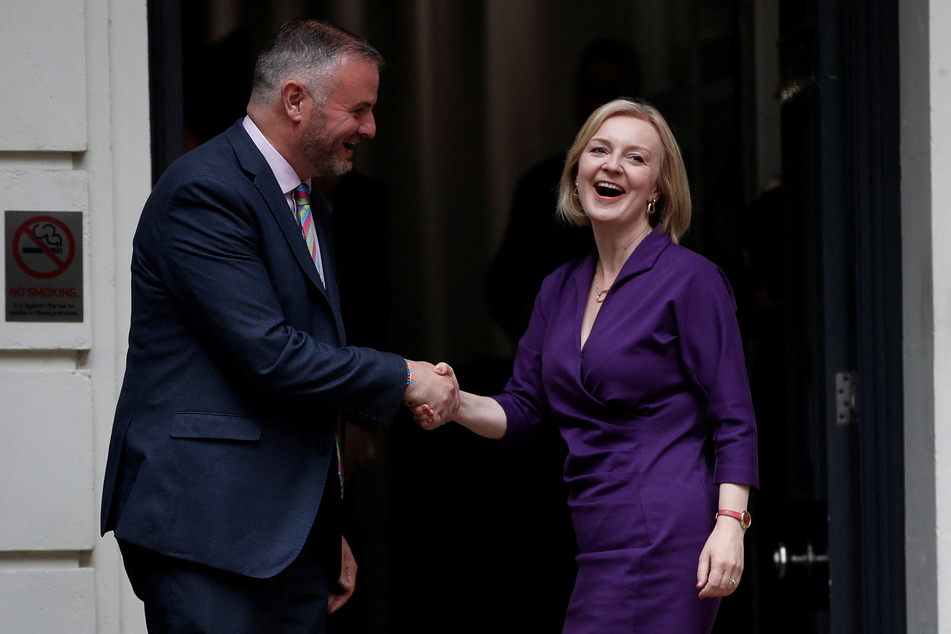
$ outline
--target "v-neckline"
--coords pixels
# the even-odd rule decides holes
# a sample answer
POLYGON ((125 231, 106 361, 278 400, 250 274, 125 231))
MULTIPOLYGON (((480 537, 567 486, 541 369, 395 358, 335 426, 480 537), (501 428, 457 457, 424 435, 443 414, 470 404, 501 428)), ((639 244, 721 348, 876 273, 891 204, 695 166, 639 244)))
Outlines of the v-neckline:
MULTIPOLYGON (((579 331, 580 347, 580 353, 583 355, 586 345, 590 339, 593 332, 597 324, 604 301, 608 301, 606 296, 602 302, 595 302, 599 305, 596 308, 597 311, 594 315, 586 337, 584 333, 585 314, 588 308, 589 297, 586 297, 581 312, 581 323, 579 331)), ((589 289, 588 294, 590 296, 591 291, 589 289)))
MULTIPOLYGON (((591 253, 584 264, 583 273, 580 279, 578 290, 581 300, 580 315, 576 324, 575 331, 578 337, 578 356, 583 356, 586 346, 595 330, 603 303, 599 306, 586 336, 583 332, 586 312, 591 296, 592 289, 594 282, 594 274, 597 266, 598 256, 596 248, 591 253), (580 281, 587 278, 587 285, 580 281)), ((607 297, 603 300, 607 302, 607 297)))
POLYGON ((614 292, 615 286, 622 280, 650 269, 660 254, 671 242, 668 236, 655 226, 640 242, 629 255, 611 286, 591 325, 587 337, 583 337, 584 314, 590 297, 594 274, 598 259, 597 248, 592 249, 579 272, 576 289, 581 299, 581 305, 576 317, 576 327, 574 331, 578 339, 576 340, 578 356, 583 356, 586 348, 597 328, 603 305, 614 292))

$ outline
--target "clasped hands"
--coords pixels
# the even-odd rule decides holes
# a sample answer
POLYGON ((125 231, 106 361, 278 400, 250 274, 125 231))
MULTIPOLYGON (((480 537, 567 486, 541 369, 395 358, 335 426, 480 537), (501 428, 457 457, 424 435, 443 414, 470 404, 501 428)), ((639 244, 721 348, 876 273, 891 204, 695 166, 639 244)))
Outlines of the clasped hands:
POLYGON ((459 386, 452 368, 447 363, 440 363, 435 366, 427 362, 411 361, 412 373, 412 382, 405 392, 404 404, 412 410, 416 421, 422 428, 429 430, 434 429, 452 420, 456 415, 461 403, 459 386))

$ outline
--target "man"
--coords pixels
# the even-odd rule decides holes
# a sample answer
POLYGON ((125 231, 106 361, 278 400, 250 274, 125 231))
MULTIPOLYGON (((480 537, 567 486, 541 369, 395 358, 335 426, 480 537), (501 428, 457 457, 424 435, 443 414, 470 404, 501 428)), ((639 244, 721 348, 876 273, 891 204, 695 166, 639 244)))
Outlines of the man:
POLYGON ((175 162, 158 182, 144 208, 134 240, 132 316, 127 367, 115 419, 103 490, 102 531, 114 530, 135 592, 144 601, 149 631, 254 632, 324 632, 326 614, 342 605, 353 591, 355 567, 340 530, 341 473, 338 469, 339 415, 387 423, 404 399, 431 403, 446 418, 458 407, 458 387, 423 363, 406 361, 398 355, 345 345, 329 228, 322 194, 300 189, 313 179, 339 176, 351 169, 354 144, 375 136, 374 112, 382 57, 364 40, 331 24, 297 19, 286 24, 258 58, 247 118, 175 162))

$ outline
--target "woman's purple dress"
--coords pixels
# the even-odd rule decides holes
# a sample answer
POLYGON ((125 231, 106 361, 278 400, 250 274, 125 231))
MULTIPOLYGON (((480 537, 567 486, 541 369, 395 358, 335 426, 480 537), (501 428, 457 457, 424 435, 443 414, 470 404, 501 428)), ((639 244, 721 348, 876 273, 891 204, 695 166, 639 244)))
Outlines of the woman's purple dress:
POLYGON ((756 431, 733 295, 723 273, 706 259, 671 242, 670 237, 655 228, 632 253, 604 301, 583 350, 580 343, 581 324, 596 261, 596 253, 563 266, 546 279, 537 298, 531 324, 519 344, 514 373, 503 394, 495 397, 507 414, 506 444, 526 440, 536 425, 555 422, 570 450, 563 470, 579 549, 577 580, 567 612, 564 633, 709 633, 720 601, 697 598, 696 577, 700 553, 715 524, 719 482, 758 485, 756 431), (704 443, 712 435, 714 466, 705 458, 704 443))

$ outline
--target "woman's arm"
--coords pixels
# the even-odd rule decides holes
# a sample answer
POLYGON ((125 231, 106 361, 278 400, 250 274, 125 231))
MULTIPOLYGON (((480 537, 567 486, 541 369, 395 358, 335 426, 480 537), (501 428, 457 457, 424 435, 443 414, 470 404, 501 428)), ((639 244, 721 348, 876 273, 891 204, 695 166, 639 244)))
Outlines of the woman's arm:
POLYGON ((461 391, 461 404, 456 414, 455 421, 477 434, 492 439, 501 439, 505 432, 507 424, 506 414, 497 401, 489 397, 485 397, 461 391))
MULTIPOLYGON (((507 424, 506 414, 497 401, 491 398, 460 391, 460 405, 453 420, 479 435, 493 439, 501 439, 505 432, 507 424)), ((412 402, 406 404, 412 409, 415 419, 420 426, 428 430, 441 426, 435 422, 434 411, 426 404, 416 404, 412 402)), ((454 378, 454 372, 447 363, 439 363, 433 370, 438 374, 454 378)))
MULTIPOLYGON (((746 529, 740 521, 728 516, 722 515, 717 518, 715 526, 700 555, 697 578, 697 588, 701 589, 700 598, 728 596, 736 589, 740 581, 744 566, 744 547, 743 540, 746 529)), ((746 511, 748 502, 750 486, 732 483, 721 483, 719 487, 719 510, 746 511)))

